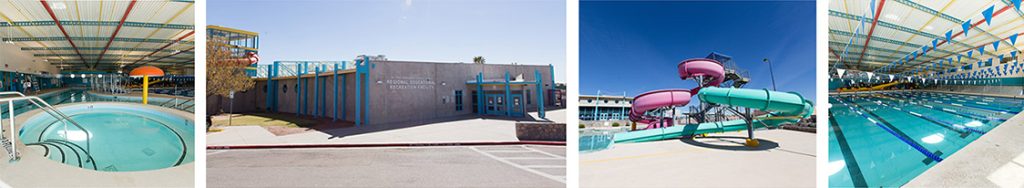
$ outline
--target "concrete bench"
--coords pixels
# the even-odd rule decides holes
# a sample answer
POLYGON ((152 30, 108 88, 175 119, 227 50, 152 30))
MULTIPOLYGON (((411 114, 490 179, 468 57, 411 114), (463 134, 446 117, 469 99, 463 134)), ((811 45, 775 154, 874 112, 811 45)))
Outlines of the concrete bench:
POLYGON ((526 140, 543 141, 566 141, 566 123, 542 122, 516 122, 516 135, 518 139, 522 141, 526 140))

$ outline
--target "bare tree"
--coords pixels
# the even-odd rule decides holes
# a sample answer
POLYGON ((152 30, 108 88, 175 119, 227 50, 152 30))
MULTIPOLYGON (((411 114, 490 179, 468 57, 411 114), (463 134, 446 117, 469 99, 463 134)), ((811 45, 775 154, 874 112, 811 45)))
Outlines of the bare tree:
POLYGON ((207 43, 207 87, 206 96, 217 96, 217 102, 219 107, 224 97, 228 97, 232 91, 243 91, 251 89, 255 86, 255 81, 246 74, 246 70, 249 66, 245 61, 241 61, 242 57, 238 57, 234 55, 231 48, 227 43, 227 39, 222 36, 208 36, 207 43))

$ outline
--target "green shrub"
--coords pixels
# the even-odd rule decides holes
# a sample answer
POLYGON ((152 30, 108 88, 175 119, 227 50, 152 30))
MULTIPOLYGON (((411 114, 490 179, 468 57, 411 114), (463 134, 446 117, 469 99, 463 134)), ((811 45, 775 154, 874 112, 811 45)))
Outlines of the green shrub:
POLYGON ((583 124, 579 124, 579 128, 581 129, 585 128, 585 125, 583 124))
POLYGON ((621 125, 617 122, 615 122, 611 125, 614 127, 618 127, 621 125))

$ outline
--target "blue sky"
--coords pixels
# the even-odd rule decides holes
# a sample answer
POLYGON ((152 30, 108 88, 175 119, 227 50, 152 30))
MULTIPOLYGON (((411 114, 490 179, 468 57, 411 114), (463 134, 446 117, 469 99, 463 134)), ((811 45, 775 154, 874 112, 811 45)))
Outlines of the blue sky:
POLYGON ((484 56, 488 63, 497 64, 519 63, 524 64, 555 65, 556 82, 565 82, 566 41, 565 2, 544 0, 447 0, 425 1, 399 0, 359 1, 207 1, 207 24, 236 28, 260 33, 260 51, 261 63, 269 63, 278 60, 350 60, 361 54, 377 55, 382 54, 393 60, 415 60, 445 62, 472 62, 473 56, 484 56))
POLYGON ((680 80, 676 71, 677 63, 690 58, 702 58, 712 52, 717 52, 731 56, 740 67, 748 71, 752 81, 745 88, 772 88, 768 64, 761 61, 767 57, 773 64, 778 91, 794 91, 813 101, 815 97, 815 1, 794 2, 731 1, 719 2, 600 2, 586 1, 580 3, 580 93, 594 95, 599 90, 604 94, 609 94, 634 96, 650 90, 674 88, 690 89, 697 85, 691 80, 680 80))

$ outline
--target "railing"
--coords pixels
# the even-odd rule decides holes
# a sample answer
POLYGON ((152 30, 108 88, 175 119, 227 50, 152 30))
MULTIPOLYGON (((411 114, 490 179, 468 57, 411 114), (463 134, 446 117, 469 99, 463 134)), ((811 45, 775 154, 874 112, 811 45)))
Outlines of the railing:
MULTIPOLYGON (((17 95, 21 97, 0 98, 0 103, 6 102, 8 107, 8 111, 9 125, 11 133, 10 139, 11 149, 10 155, 11 161, 16 161, 20 158, 17 154, 17 150, 15 144, 17 140, 16 136, 18 131, 15 128, 14 116, 15 118, 14 105, 14 101, 27 100, 38 108, 57 119, 58 122, 63 120, 65 127, 68 121, 69 122, 80 129, 85 133, 86 149, 87 152, 91 151, 91 133, 78 123, 70 119, 70 117, 58 110, 41 98, 34 96, 26 96, 19 92, 0 92, 0 96, 7 95, 17 95), (44 105, 40 105, 41 102, 44 105)), ((2 128, 2 121, 0 121, 0 128, 2 128)))

